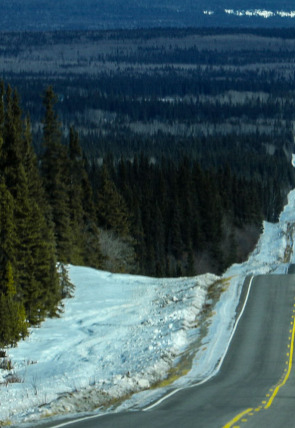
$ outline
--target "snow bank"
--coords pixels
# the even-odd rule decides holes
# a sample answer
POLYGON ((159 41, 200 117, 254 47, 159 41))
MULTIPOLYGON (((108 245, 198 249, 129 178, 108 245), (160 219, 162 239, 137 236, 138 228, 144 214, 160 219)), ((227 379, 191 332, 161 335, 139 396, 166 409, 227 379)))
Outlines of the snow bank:
POLYGON ((89 408, 94 408, 110 399, 122 397, 132 392, 148 388, 154 383, 165 377, 174 360, 188 345, 192 339, 191 331, 206 299, 208 286, 216 280, 216 276, 210 274, 198 277, 173 279, 156 279, 139 276, 119 275, 87 268, 70 266, 69 271, 70 279, 76 285, 75 298, 65 300, 64 313, 61 318, 47 319, 40 328, 33 328, 28 338, 9 352, 14 368, 12 374, 17 383, 8 383, 0 388, 0 420, 11 420, 18 421, 45 414, 81 411, 86 409, 78 404, 82 395, 89 408))

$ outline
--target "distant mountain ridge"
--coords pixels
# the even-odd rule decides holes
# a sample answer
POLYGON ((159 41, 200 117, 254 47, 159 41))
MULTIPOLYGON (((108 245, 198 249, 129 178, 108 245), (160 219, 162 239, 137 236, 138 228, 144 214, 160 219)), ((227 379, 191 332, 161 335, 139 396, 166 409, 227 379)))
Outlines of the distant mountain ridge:
POLYGON ((41 31, 85 29, 137 28, 146 27, 198 27, 207 26, 270 27, 295 26, 295 5, 293 0, 287 0, 280 2, 276 0, 242 0, 238 2, 234 0, 198 0, 164 0, 160 2, 156 0, 67 0, 60 1, 41 0, 1 0, 0 31, 41 31))

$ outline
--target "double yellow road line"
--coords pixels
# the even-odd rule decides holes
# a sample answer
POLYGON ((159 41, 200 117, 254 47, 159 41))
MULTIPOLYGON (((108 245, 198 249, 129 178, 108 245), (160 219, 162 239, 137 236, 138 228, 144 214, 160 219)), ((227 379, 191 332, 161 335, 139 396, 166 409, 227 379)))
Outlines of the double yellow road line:
POLYGON ((279 381, 275 386, 270 389, 268 394, 266 394, 266 399, 262 401, 261 405, 256 408, 249 408, 238 414, 231 420, 227 424, 222 427, 225 428, 240 428, 235 424, 240 421, 243 422, 247 422, 246 416, 253 416, 257 412, 268 409, 272 404, 281 387, 285 385, 290 375, 292 368, 292 364, 294 348, 295 326, 295 303, 293 306, 293 312, 292 319, 291 323, 292 329, 290 329, 291 336, 289 336, 288 351, 287 355, 288 359, 285 364, 288 365, 279 381))

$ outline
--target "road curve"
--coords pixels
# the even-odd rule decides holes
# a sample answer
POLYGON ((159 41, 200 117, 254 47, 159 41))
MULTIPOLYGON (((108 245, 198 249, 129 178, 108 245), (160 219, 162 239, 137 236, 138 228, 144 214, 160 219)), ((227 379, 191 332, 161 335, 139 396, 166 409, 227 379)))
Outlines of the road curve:
MULTIPOLYGON (((244 426, 248 428, 266 427, 273 428, 295 425, 294 399, 295 395, 295 376, 292 369, 293 363, 293 346, 295 331, 293 323, 295 311, 295 275, 261 275, 253 279, 246 306, 220 370, 217 375, 204 384, 180 391, 150 410, 120 413, 74 422, 45 423, 37 426, 48 427, 87 428, 181 428, 203 427, 226 428, 244 426)), ((245 298, 249 281, 245 284, 241 299, 245 298)))

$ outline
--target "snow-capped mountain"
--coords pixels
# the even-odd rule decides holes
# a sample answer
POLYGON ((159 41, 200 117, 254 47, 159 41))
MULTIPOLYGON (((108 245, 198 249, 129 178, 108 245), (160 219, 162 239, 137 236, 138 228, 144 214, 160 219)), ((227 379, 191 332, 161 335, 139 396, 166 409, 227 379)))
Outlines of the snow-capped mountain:
POLYGON ((288 0, 281 2, 277 0, 243 0, 238 2, 234 0, 224 0, 220 1, 214 0, 164 0, 160 2, 152 0, 66 0, 55 2, 47 0, 3 0, 1 4, 0 27, 2 31, 28 30, 89 29, 160 27, 184 27, 191 26, 195 27, 210 26, 238 26, 289 27, 294 25, 295 13, 295 6, 294 1, 288 0))

